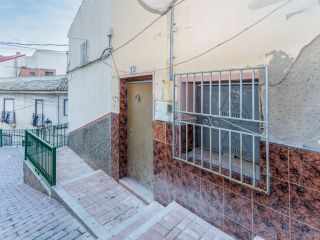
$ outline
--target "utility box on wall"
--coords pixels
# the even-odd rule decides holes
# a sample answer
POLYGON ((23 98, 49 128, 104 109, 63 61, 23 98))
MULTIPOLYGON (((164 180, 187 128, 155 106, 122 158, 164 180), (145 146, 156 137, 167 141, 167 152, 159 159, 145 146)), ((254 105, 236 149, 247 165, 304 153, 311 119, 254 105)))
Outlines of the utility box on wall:
POLYGON ((172 122, 173 120, 173 105, 171 102, 155 101, 154 106, 154 116, 155 120, 165 121, 168 122, 172 122))

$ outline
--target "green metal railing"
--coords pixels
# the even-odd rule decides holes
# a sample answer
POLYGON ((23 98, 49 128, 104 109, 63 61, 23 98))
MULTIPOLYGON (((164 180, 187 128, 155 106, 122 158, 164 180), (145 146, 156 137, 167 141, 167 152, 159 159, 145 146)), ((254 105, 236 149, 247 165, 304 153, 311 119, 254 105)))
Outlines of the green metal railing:
MULTIPOLYGON (((68 124, 63 124, 59 125, 34 129, 28 129, 27 132, 28 131, 34 134, 42 139, 51 145, 55 146, 55 147, 59 148, 63 147, 67 145, 67 134, 68 124)), ((0 129, 0 147, 9 146, 24 146, 25 144, 25 132, 26 130, 22 130, 10 129, 11 130, 0 129)))
POLYGON ((37 172, 42 175, 51 186, 56 185, 56 149, 63 147, 67 145, 67 134, 68 124, 64 124, 60 125, 27 130, 8 130, 0 129, 0 147, 7 146, 25 146, 25 160, 29 160, 34 166, 37 172))
POLYGON ((25 131, 25 160, 29 160, 35 167, 38 172, 46 179, 51 186, 56 185, 56 147, 51 145, 42 139, 31 131, 25 131))
POLYGON ((59 125, 48 127, 40 128, 33 130, 33 134, 34 132, 37 136, 51 145, 56 147, 59 148, 63 147, 67 145, 67 134, 68 124, 61 124, 63 125, 59 125))

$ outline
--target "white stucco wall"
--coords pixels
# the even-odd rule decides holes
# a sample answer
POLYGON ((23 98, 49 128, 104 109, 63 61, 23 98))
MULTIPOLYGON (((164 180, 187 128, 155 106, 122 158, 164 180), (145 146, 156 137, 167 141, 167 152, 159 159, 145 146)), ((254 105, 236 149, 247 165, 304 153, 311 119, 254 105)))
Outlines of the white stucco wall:
POLYGON ((0 78, 12 78, 16 77, 17 71, 19 72, 21 67, 25 67, 35 69, 52 69, 56 70, 56 75, 66 75, 67 69, 67 62, 68 56, 67 52, 62 52, 42 50, 36 50, 32 56, 27 56, 21 57, 17 59, 4 62, 0 62, 0 78), (15 65, 15 61, 17 62, 15 65))
POLYGON ((25 67, 39 69, 52 69, 56 70, 56 75, 65 75, 67 71, 67 60, 68 56, 66 52, 49 51, 45 50, 36 50, 32 56, 25 57, 23 63, 19 64, 20 67, 25 67))
POLYGON ((16 75, 16 73, 15 60, 8 60, 10 61, 0 62, 0 78, 15 77, 16 75))
MULTIPOLYGON (((320 97, 314 92, 320 90, 319 80, 317 74, 320 70, 319 62, 320 58, 310 54, 306 54, 304 47, 309 45, 320 33, 320 4, 318 0, 298 0, 292 1, 269 16, 271 12, 288 1, 282 0, 246 0, 242 1, 232 0, 227 1, 211 0, 194 1, 190 0, 182 3, 175 7, 174 54, 174 64, 179 63, 198 55, 216 46, 217 48, 198 58, 175 67, 174 72, 179 73, 236 68, 250 66, 268 65, 270 70, 270 133, 272 141, 298 146, 308 145, 310 139, 319 140, 320 136, 317 131, 320 126, 318 119, 309 116, 320 115, 318 104, 320 97), (221 43, 242 31, 266 16, 268 16, 255 26, 226 43, 218 46, 221 43), (294 63, 300 55, 304 55, 298 66, 294 63), (295 97, 301 88, 300 83, 304 89, 299 97, 295 97), (295 75, 291 74, 286 78, 286 74, 295 70, 295 75), (288 114, 293 111, 297 113, 288 114)), ((164 101, 172 101, 172 83, 169 79, 169 70, 158 71, 158 69, 169 67, 169 26, 170 14, 167 14, 135 40, 114 54, 119 69, 128 69, 132 64, 137 67, 138 73, 149 72, 154 72, 155 80, 155 100, 164 101)), ((112 43, 116 48, 159 16, 144 8, 138 1, 124 0, 113 0, 113 26, 115 33, 112 43)), ((313 45, 309 52, 317 52, 317 44, 313 45)), ((113 95, 117 96, 119 91, 115 86, 113 95)), ((112 84, 117 87, 117 80, 112 84)), ((116 107, 113 111, 119 111, 116 107)))
MULTIPOLYGON (((175 7, 174 54, 174 64, 180 63, 216 46, 217 48, 198 58, 175 67, 173 72, 178 73, 235 68, 250 66, 268 65, 270 72, 270 134, 273 141, 296 146, 303 146, 311 139, 319 140, 319 121, 312 116, 320 115, 320 108, 318 107, 320 86, 318 77, 320 73, 319 58, 318 54, 309 54, 318 52, 317 37, 320 33, 320 2, 316 0, 297 0, 293 1, 277 0, 230 0, 226 1, 214 0, 187 0, 175 7), (243 31, 242 33, 226 43, 223 42, 243 31), (256 22, 260 22, 250 29, 246 29, 256 22), (287 4, 274 12, 273 11, 287 2, 287 4), (303 84, 303 91, 299 91, 303 84), (295 97, 301 92, 301 96, 295 97)), ((112 45, 116 49, 134 36, 155 19, 159 17, 157 13, 147 8, 137 0, 119 0, 105 1, 85 0, 68 35, 79 39, 77 40, 70 38, 70 67, 79 65, 79 50, 80 38, 89 40, 89 55, 91 59, 100 54, 106 45, 106 32, 109 26, 113 27, 112 45)), ((113 54, 120 74, 126 77, 131 66, 136 66, 137 74, 152 73, 154 77, 155 101, 172 101, 172 83, 169 79, 169 69, 159 70, 169 67, 169 58, 170 14, 167 14, 127 45, 113 54)), ((84 115, 79 119, 70 119, 74 129, 110 111, 119 112, 119 105, 115 103, 119 95, 119 80, 113 77, 112 85, 109 81, 111 74, 109 69, 95 66, 82 71, 97 70, 90 73, 82 74, 72 80, 70 85, 70 107, 72 116, 84 115), (82 93, 86 94, 88 100, 84 106, 92 106, 91 110, 79 104, 83 98, 82 93), (105 80, 99 79, 103 73, 105 80), (108 95, 111 87, 113 95, 108 95)))
MULTIPOLYGON (((50 119, 54 125, 66 123, 68 122, 68 116, 64 116, 63 111, 64 103, 64 99, 68 99, 67 93, 6 93, 0 92, 0 108, 2 113, 4 106, 4 98, 14 98, 14 107, 16 115, 16 122, 15 129, 27 129, 34 128, 31 123, 32 123, 32 118, 35 111, 35 99, 43 99, 43 109, 44 119, 50 119)), ((0 129, 12 129, 12 126, 9 125, 0 121, 0 129)))
MULTIPOLYGON (((69 94, 70 98, 69 102, 70 122, 69 130, 72 131, 110 112, 111 112, 111 81, 112 73, 110 67, 101 62, 70 72, 69 75, 69 94)), ((111 0, 84 0, 68 34, 69 40, 69 51, 70 55, 69 60, 69 71, 80 66, 80 46, 84 41, 88 41, 88 61, 92 61, 101 57, 103 50, 109 47, 109 39, 107 35, 111 26, 111 0)), ((110 64, 110 60, 108 60, 107 64, 110 64)))

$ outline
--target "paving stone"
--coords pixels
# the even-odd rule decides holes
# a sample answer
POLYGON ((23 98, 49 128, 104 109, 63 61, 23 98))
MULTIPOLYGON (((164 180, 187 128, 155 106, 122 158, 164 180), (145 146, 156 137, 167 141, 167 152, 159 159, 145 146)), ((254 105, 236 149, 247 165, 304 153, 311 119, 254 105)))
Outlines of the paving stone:
POLYGON ((67 240, 78 239, 76 240, 87 239, 93 239, 79 223, 55 200, 31 188, 23 183, 23 149, 15 148, 0 148, 0 237, 1 240, 31 240, 38 239, 67 240))

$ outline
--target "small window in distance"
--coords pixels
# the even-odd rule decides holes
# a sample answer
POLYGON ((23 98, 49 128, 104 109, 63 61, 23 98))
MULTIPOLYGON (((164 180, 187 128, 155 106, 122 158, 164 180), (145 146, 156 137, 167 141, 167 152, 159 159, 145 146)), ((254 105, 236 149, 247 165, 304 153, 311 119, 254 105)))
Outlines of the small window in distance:
POLYGON ((34 72, 30 72, 29 75, 31 77, 35 77, 36 75, 36 73, 34 72))
POLYGON ((45 76, 53 76, 55 74, 51 71, 46 71, 45 74, 45 76))
POLYGON ((64 116, 68 116, 68 99, 64 99, 64 105, 63 112, 64 116))
POLYGON ((83 42, 80 46, 80 65, 85 65, 88 61, 88 42, 87 41, 83 42))

